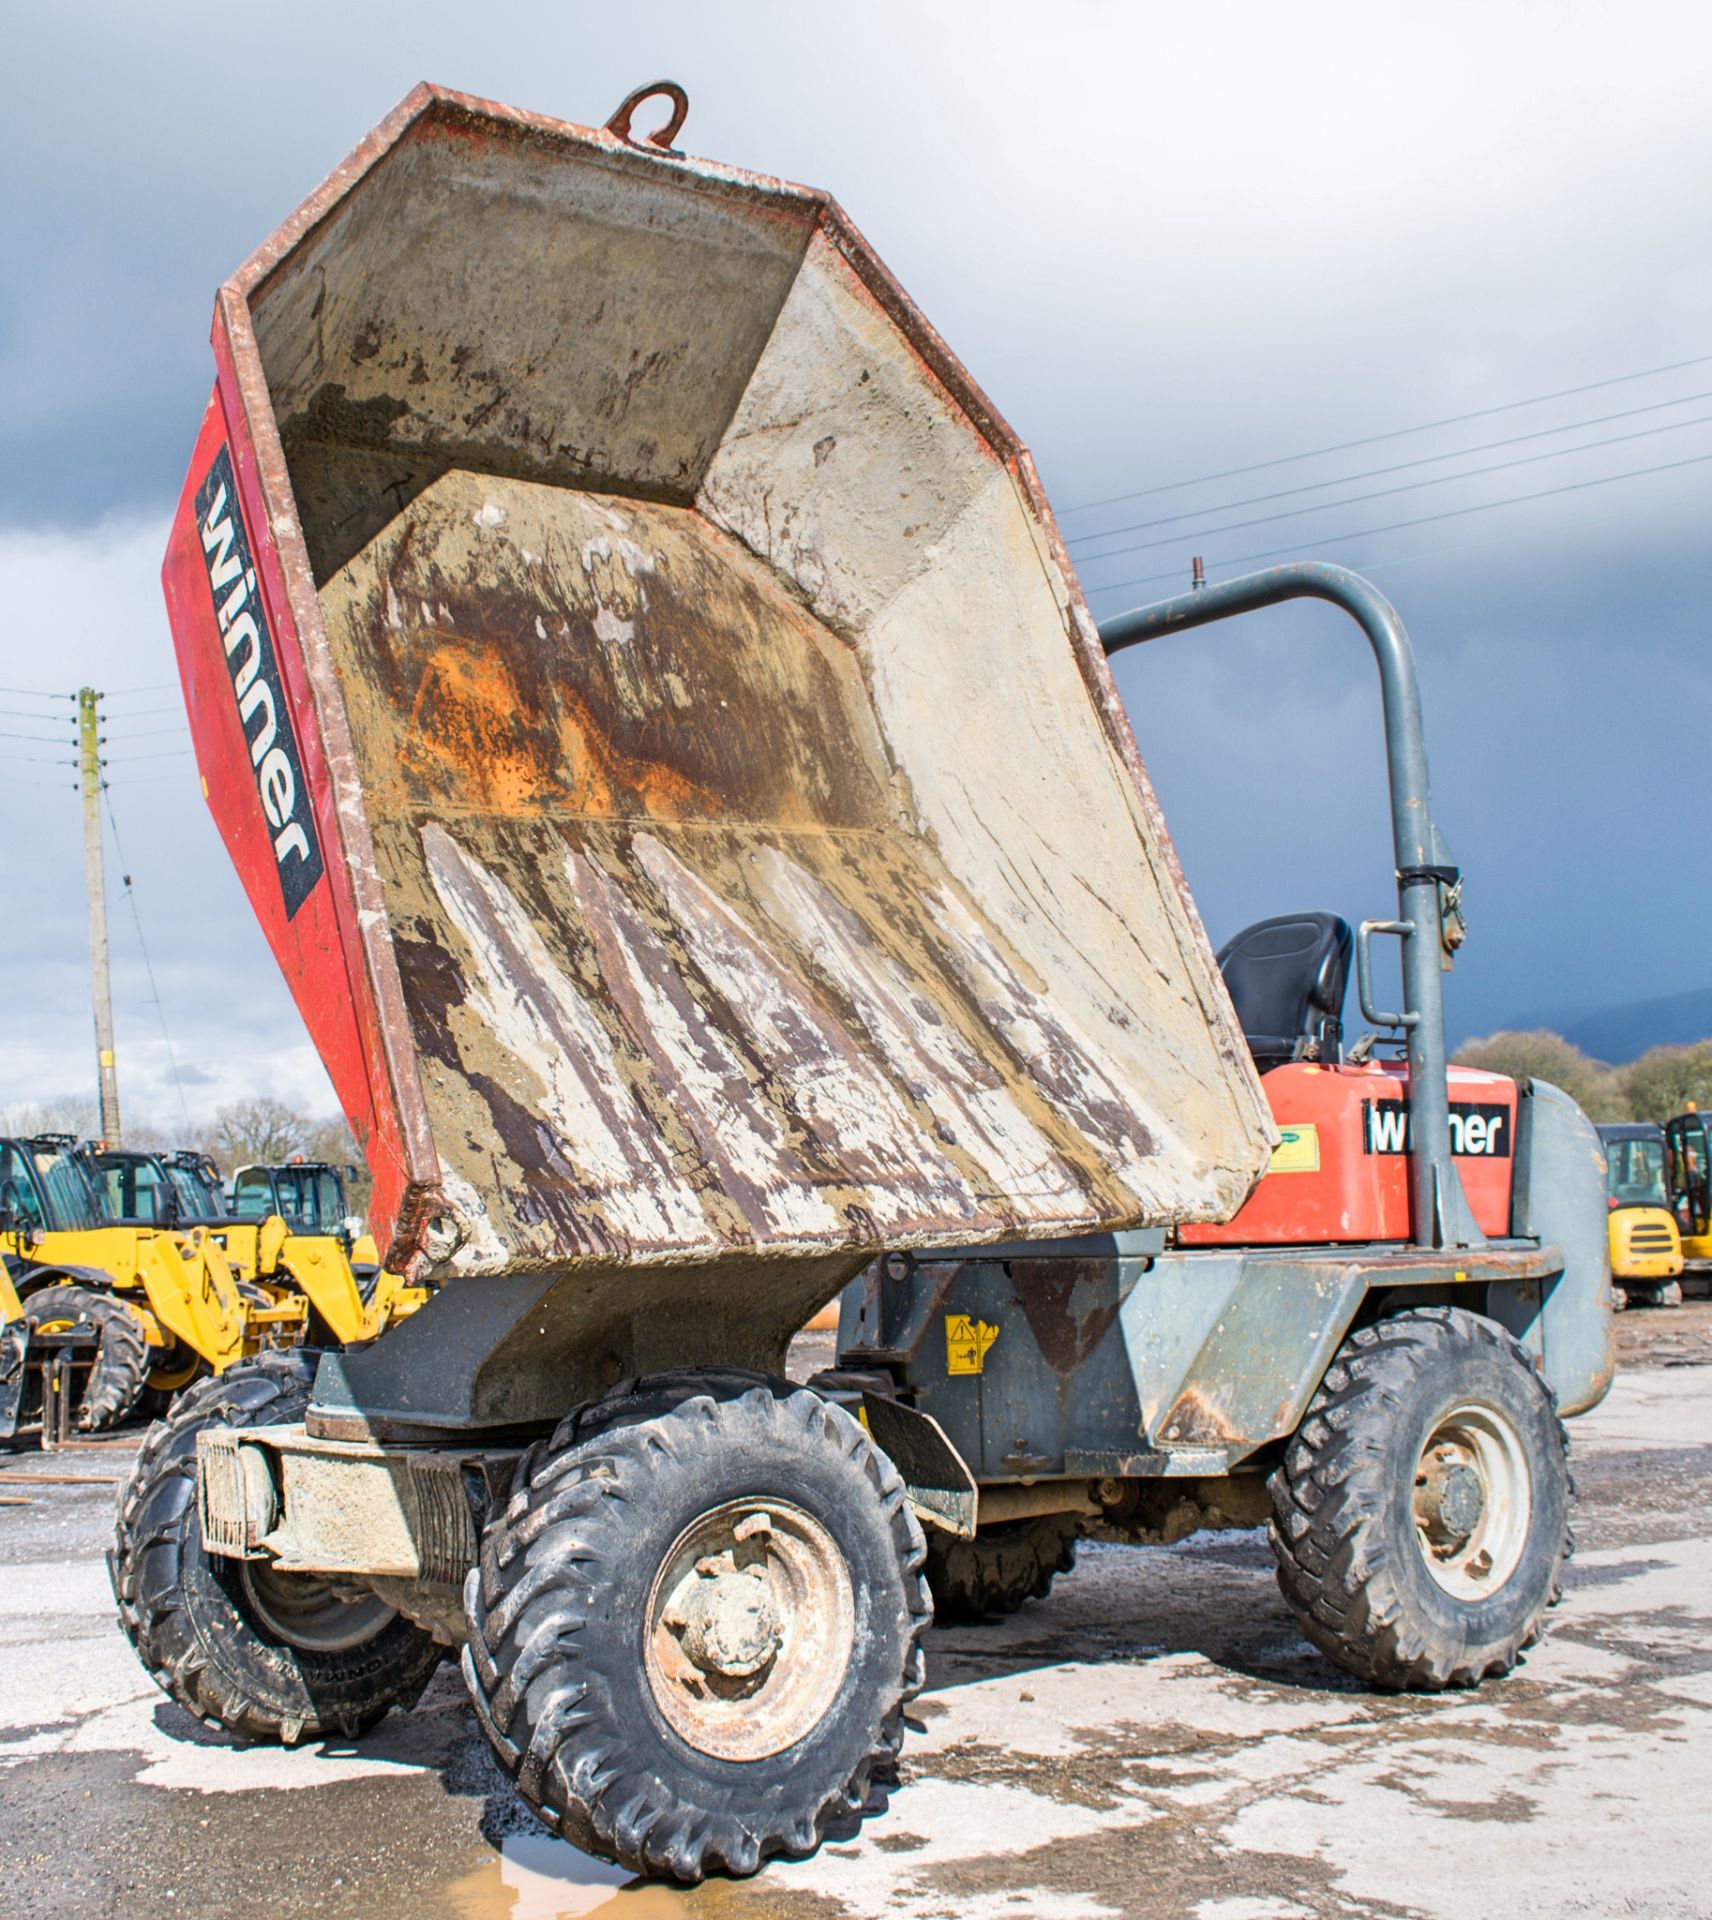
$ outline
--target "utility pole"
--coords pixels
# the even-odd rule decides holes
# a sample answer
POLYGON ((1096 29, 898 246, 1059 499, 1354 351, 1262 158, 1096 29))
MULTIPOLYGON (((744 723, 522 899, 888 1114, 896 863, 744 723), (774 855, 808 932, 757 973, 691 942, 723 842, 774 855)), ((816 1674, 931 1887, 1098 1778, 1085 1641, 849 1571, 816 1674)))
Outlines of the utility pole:
POLYGON ((121 1145, 121 1125, 116 1070, 109 965, 102 841, 100 822, 101 769, 98 704, 100 696, 93 688, 83 687, 78 694, 80 784, 83 798, 85 862, 94 1022, 98 1064, 100 1133, 110 1146, 121 1145))

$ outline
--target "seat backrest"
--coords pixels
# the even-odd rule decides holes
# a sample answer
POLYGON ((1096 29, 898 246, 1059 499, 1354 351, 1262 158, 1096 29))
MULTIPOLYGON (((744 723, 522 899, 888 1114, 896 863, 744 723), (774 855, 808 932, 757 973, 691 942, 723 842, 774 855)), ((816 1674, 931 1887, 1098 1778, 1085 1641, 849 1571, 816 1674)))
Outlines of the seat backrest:
POLYGON ((1260 1069, 1301 1058, 1335 1059, 1341 1044, 1342 1014, 1353 943, 1351 927, 1340 915, 1309 912, 1270 918, 1247 927, 1225 944, 1217 958, 1243 1031, 1260 1069))

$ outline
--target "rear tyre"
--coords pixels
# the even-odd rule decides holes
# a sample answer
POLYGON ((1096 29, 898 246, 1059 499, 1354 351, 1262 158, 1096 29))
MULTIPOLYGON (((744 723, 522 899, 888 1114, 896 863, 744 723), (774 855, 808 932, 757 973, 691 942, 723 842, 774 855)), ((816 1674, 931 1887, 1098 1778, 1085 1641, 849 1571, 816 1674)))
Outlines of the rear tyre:
POLYGON ((1551 1393, 1519 1343, 1495 1324, 1463 1309, 1425 1307, 1356 1331, 1343 1343, 1270 1485, 1274 1511, 1271 1535, 1281 1588, 1305 1635, 1335 1664, 1378 1687, 1434 1691, 1507 1672, 1542 1632, 1570 1550, 1567 1439, 1551 1393))
POLYGON ((927 1531, 926 1577, 932 1593, 936 1621, 942 1625, 974 1622, 1017 1612, 1028 1600, 1045 1598, 1056 1576, 1073 1570, 1078 1524, 1069 1516, 1049 1515, 979 1530, 973 1540, 959 1539, 933 1528, 927 1531))
POLYGON ((294 1743, 333 1734, 355 1737, 396 1705, 413 1705, 443 1656, 433 1639, 371 1594, 335 1588, 316 1576, 277 1573, 267 1564, 210 1555, 203 1546, 196 1487, 197 1436, 206 1428, 293 1424, 302 1419, 309 1398, 316 1356, 296 1351, 263 1355, 191 1388, 147 1435, 121 1499, 109 1569, 124 1629, 158 1685, 197 1717, 248 1741, 294 1743))
POLYGON ((811 1853, 830 1819, 862 1807, 873 1771, 898 1753, 904 1707, 923 1684, 921 1637, 929 1621, 922 1537, 896 1470, 850 1415, 811 1392, 752 1374, 684 1374, 636 1381, 571 1417, 519 1461, 508 1503, 491 1517, 466 1588, 465 1678, 485 1731, 523 1796, 556 1833, 635 1872, 694 1882, 713 1870, 748 1875, 771 1855, 811 1853))
POLYGON ((141 1318, 113 1295, 75 1284, 49 1285, 24 1300, 24 1314, 35 1330, 76 1326, 88 1327, 99 1336, 95 1357, 73 1416, 78 1428, 92 1433, 118 1426, 136 1407, 142 1396, 150 1364, 146 1333, 141 1318))

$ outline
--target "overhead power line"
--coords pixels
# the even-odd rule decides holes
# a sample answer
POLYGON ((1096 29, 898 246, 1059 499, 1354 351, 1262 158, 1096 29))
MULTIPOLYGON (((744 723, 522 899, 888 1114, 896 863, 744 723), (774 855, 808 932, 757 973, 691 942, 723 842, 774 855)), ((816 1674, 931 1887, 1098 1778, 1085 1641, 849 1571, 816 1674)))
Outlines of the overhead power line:
POLYGON ((1122 546, 1099 555, 1085 556, 1088 563, 1204 538, 1213 538, 1228 532, 1287 520, 1453 483, 1703 425, 1712 424, 1712 414, 1565 448, 1558 448, 1448 475, 1443 475, 1229 523, 1122 546))
MULTIPOLYGON (((1712 452, 1640 469, 1599 476, 1539 491, 1366 528, 1350 529, 1331 535, 1315 536, 1315 544, 1329 547, 1341 541, 1442 522, 1705 463, 1712 460, 1712 452)), ((1099 584, 1090 591, 1109 593, 1182 578, 1183 568, 1177 567, 1153 575, 1099 584)), ((1209 564, 1216 567, 1228 567, 1300 552, 1299 542, 1284 546, 1240 555, 1215 557, 1209 564)))
POLYGON ((1485 418, 1697 366, 1712 363, 1710 354, 1456 415, 1198 476, 1127 491, 1059 510, 1061 518, 1115 504, 1274 468, 1485 418))
POLYGON ((1712 389, 1560 426, 1551 427, 1427 456, 1256 495, 1076 536, 1066 543, 1077 549, 1104 540, 1216 514, 1388 475, 1615 422, 1705 400, 1712 400, 1712 389))

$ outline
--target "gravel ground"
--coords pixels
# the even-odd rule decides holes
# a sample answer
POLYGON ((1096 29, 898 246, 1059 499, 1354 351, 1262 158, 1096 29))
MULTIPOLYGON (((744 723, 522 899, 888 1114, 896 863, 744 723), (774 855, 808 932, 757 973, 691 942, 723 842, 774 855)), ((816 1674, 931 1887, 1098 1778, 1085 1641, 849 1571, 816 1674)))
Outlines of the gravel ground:
POLYGON ((54 1455, 1 1453, 0 1526, 0 1876, 6 1918, 117 1913, 139 1920, 190 1912, 424 1920, 655 1920, 655 1916, 901 1916, 909 1920, 1198 1915, 1203 1920, 1297 1920, 1298 1916, 1414 1916, 1707 1915, 1712 1811, 1712 1303, 1621 1318, 1623 1369, 1606 1404, 1573 1425, 1580 1548, 1552 1634, 1510 1678, 1476 1692, 1427 1698, 1372 1695, 1335 1672, 1303 1643, 1279 1600, 1263 1535, 1218 1535, 1165 1550, 1089 1546, 1049 1598, 999 1626, 937 1631, 898 1783, 808 1860, 686 1893, 638 1885, 541 1833, 490 1762, 453 1668, 444 1669, 415 1714, 393 1715, 365 1739, 282 1752, 238 1749, 190 1720, 155 1690, 116 1629, 101 1555, 134 1437, 54 1455))

